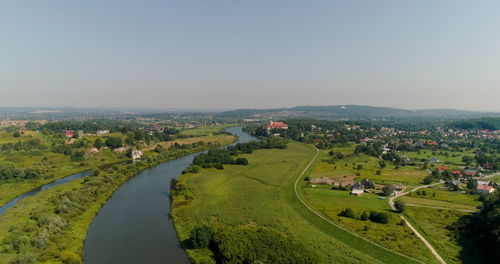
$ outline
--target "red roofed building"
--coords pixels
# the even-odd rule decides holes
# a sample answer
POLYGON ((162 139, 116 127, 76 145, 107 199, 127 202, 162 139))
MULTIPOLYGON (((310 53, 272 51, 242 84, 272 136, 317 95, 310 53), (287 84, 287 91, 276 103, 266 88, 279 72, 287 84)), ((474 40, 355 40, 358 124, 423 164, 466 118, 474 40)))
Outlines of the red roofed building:
POLYGON ((438 146, 438 142, 434 141, 431 141, 426 143, 429 145, 438 146))
POLYGON ((462 172, 459 170, 455 170, 450 172, 454 175, 461 175, 462 172))
POLYGON ((74 133, 74 131, 69 130, 65 130, 67 131, 64 131, 64 135, 67 137, 73 137, 74 133))
POLYGON ((448 168, 444 166, 439 166, 438 165, 437 170, 441 172, 444 171, 448 170, 448 168))
POLYGON ((322 142, 322 140, 320 139, 315 139, 312 141, 317 142, 322 142))
POLYGON ((488 194, 493 192, 496 190, 491 186, 486 185, 482 184, 479 184, 476 188, 477 192, 481 194, 488 194))
POLYGON ((283 122, 276 122, 270 121, 270 122, 264 125, 264 128, 268 130, 268 131, 274 129, 288 129, 288 125, 287 125, 283 122))

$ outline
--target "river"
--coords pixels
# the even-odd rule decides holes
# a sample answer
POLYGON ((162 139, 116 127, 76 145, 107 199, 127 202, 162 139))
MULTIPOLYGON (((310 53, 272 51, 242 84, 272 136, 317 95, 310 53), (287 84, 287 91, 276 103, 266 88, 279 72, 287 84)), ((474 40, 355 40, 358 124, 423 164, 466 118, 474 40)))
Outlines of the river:
POLYGON ((80 179, 87 176, 92 172, 88 171, 85 171, 79 173, 73 174, 46 184, 36 188, 28 192, 22 194, 18 196, 4 205, 4 206, 0 207, 0 216, 4 214, 7 210, 9 208, 13 206, 19 202, 21 200, 27 197, 32 196, 42 191, 50 189, 62 184, 78 179, 80 179))
MULTIPOLYGON (((140 173, 129 180, 119 188, 101 209, 93 221, 88 231, 84 247, 84 258, 86 264, 126 264, 189 263, 187 256, 179 242, 172 222, 168 216, 170 209, 170 203, 168 195, 170 180, 178 177, 185 168, 190 165, 194 157, 200 153, 196 153, 184 157, 166 162, 140 173)), ((242 127, 233 127, 225 131, 238 136, 238 141, 232 144, 249 142, 257 139, 242 131, 242 127)))

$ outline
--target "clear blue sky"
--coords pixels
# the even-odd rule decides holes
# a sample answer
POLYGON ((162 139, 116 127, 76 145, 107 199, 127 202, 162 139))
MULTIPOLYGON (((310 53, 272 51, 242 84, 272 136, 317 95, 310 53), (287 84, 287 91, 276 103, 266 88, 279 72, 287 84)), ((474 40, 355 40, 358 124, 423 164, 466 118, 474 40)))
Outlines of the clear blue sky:
POLYGON ((216 1, 138 1, 68 1, 40 0, 26 1, 3 1, 0 10, 0 106, 150 107, 253 108, 314 105, 358 104, 410 108, 452 108, 500 111, 500 1, 420 0, 408 1, 356 0, 334 1, 216 1))

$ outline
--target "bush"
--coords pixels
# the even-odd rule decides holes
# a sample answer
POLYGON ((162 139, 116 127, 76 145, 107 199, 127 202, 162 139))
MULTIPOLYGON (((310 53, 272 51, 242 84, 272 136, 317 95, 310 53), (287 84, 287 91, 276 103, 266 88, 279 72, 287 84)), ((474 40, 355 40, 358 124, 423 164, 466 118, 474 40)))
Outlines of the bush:
POLYGON ((404 212, 405 208, 405 203, 399 200, 397 200, 394 204, 395 207, 398 211, 399 212, 401 213, 404 212))
POLYGON ((61 254, 61 259, 62 263, 67 264, 78 264, 82 263, 81 258, 80 256, 70 251, 63 251, 61 254))
POLYGON ((369 216, 367 212, 363 212, 360 217, 360 220, 365 221, 369 219, 369 216))
POLYGON ((347 208, 343 210, 339 213, 339 216, 350 218, 355 218, 355 216, 353 210, 351 208, 347 208))
POLYGON ((369 217, 370 221, 377 223, 386 224, 389 222, 389 215, 386 213, 379 212, 373 211, 371 211, 369 217))
POLYGON ((198 226, 193 229, 190 234, 190 242, 193 248, 199 249, 200 248, 207 248, 210 242, 212 241, 213 237, 213 231, 211 227, 207 226, 198 226))
POLYGON ((238 158, 235 160, 235 164, 240 165, 248 165, 248 160, 245 158, 238 158))

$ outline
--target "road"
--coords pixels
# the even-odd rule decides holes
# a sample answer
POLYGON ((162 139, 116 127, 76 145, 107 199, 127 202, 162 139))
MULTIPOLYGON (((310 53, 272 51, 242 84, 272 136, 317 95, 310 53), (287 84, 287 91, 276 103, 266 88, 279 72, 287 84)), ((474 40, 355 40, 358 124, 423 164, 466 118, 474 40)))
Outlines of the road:
MULTIPOLYGON (((439 254, 425 238, 414 228, 404 216, 400 215, 400 216, 404 221, 409 228, 415 233, 420 240, 422 240, 425 245, 431 252, 441 264, 447 264, 444 260, 439 254)), ((402 192, 395 195, 390 198, 389 198, 388 202, 390 207, 394 210, 396 210, 395 206, 394 205, 394 199, 409 194, 410 190, 406 192, 402 192)), ((441 182, 433 184, 419 186, 410 191, 416 191, 420 189, 429 187, 443 183, 441 182)))
POLYGON ((294 185, 294 189, 295 195, 300 202, 310 211, 325 221, 334 226, 348 233, 365 241, 382 249, 401 256, 412 260, 418 263, 423 263, 420 261, 392 250, 384 247, 367 239, 352 232, 338 225, 332 221, 328 218, 319 213, 303 200, 299 195, 297 189, 299 181, 301 180, 303 176, 307 171, 319 155, 319 150, 314 147, 316 151, 315 155, 304 169, 296 179, 294 185))

